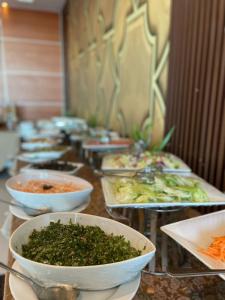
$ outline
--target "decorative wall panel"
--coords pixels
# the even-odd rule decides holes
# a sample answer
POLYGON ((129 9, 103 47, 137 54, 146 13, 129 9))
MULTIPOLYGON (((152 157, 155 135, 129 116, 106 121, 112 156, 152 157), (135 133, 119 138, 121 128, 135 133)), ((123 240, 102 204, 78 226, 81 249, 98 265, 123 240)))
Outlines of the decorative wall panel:
POLYGON ((78 0, 69 0, 64 13, 64 19, 66 38, 65 46, 68 84, 68 105, 70 110, 78 115, 88 118, 91 114, 96 114, 100 123, 109 128, 114 128, 128 135, 134 126, 143 122, 146 117, 151 116, 154 123, 154 131, 153 135, 154 141, 160 140, 164 130, 165 100, 167 88, 167 70, 169 47, 168 41, 170 18, 170 0, 133 1, 129 0, 88 0, 84 1, 78 0), (126 126, 120 121, 125 119, 126 126))
POLYGON ((119 66, 120 88, 120 95, 119 108, 123 113, 125 115, 129 125, 128 130, 132 129, 133 120, 139 123, 143 122, 143 118, 148 112, 152 113, 152 103, 149 103, 152 96, 152 85, 146 83, 150 82, 154 75, 155 51, 155 37, 150 34, 146 23, 147 21, 145 17, 146 12, 142 11, 141 13, 132 18, 127 19, 125 33, 122 45, 119 51, 119 66), (141 77, 137 75, 141 73, 141 77), (129 110, 127 107, 129 103, 129 110))

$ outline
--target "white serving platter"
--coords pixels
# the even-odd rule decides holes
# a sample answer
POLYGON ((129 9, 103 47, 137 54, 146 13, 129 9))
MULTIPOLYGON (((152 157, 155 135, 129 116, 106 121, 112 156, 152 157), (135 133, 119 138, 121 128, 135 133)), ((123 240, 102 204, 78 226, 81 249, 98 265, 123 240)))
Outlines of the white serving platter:
POLYGON ((70 136, 70 141, 73 142, 80 142, 84 140, 85 139, 87 138, 83 135, 83 136, 78 134, 74 134, 70 136))
POLYGON ((217 189, 196 175, 192 173, 189 176, 196 179, 197 178, 200 182, 202 188, 207 192, 209 200, 205 202, 194 202, 189 201, 183 202, 160 202, 138 203, 120 203, 117 201, 113 191, 113 181, 116 179, 112 177, 105 177, 101 179, 102 186, 106 205, 107 207, 116 208, 158 208, 182 207, 202 206, 225 205, 225 194, 221 192, 217 189))
MULTIPOLYGON (((21 208, 13 206, 10 205, 9 208, 10 212, 15 216, 23 220, 30 220, 34 218, 34 216, 31 216, 26 213, 23 209, 24 208, 21 208)), ((76 213, 77 213, 81 212, 87 208, 90 203, 91 199, 89 196, 89 199, 84 203, 70 211, 76 213)))
MULTIPOLYGON (((130 171, 135 171, 140 170, 137 168, 119 168, 116 166, 112 164, 112 161, 113 157, 120 155, 118 154, 111 154, 103 157, 101 169, 104 170, 116 170, 121 171, 125 170, 130 171)), ((169 168, 163 168, 164 173, 165 172, 180 173, 189 173, 191 172, 191 168, 182 160, 178 157, 172 154, 170 154, 171 157, 180 164, 180 168, 175 169, 169 168)), ((148 167, 147 165, 146 167, 148 167)))
MULTIPOLYGON (((139 287, 140 283, 141 275, 138 275, 135 279, 131 281, 114 288, 106 290, 100 291, 85 291, 83 290, 80 292, 79 299, 84 300, 132 300, 135 295, 139 287)), ((12 295, 15 300, 39 300, 35 294, 30 286, 25 282, 10 274, 9 279, 9 284, 12 295)), ((22 269, 17 262, 14 261, 13 268, 18 271, 24 273, 22 269)))
POLYGON ((53 142, 49 142, 45 141, 47 142, 25 142, 21 144, 21 148, 26 151, 31 151, 43 148, 50 148, 55 146, 56 144, 57 146, 57 141, 53 142))
MULTIPOLYGON (((70 171, 63 171, 48 169, 39 169, 33 168, 33 164, 29 164, 19 170, 22 172, 29 171, 42 171, 42 170, 58 172, 63 173, 70 175, 74 175, 75 174, 83 167, 83 163, 79 163, 71 162, 68 161, 67 163, 72 166, 74 167, 74 169, 70 171)), ((56 161, 59 163, 64 163, 64 161, 56 161)))
POLYGON ((42 163, 51 160, 59 159, 64 153, 65 152, 59 151, 46 151, 42 152, 36 152, 31 153, 25 152, 17 156, 17 159, 25 162, 32 163, 42 163))
POLYGON ((40 163, 47 162, 47 161, 59 159, 61 157, 67 152, 72 149, 70 148, 72 147, 65 147, 65 149, 59 150, 40 151, 32 152, 24 152, 18 155, 17 158, 19 160, 30 163, 40 163))
POLYGON ((124 144, 117 144, 103 143, 95 144, 93 141, 93 145, 90 141, 84 141, 82 145, 82 147, 84 150, 99 151, 115 150, 122 149, 127 149, 132 145, 129 143, 124 142, 124 144))
MULTIPOLYGON (((201 249, 206 249, 210 245, 214 238, 212 237, 225 236, 225 210, 220 211, 181 221, 160 227, 162 228, 160 229, 172 238, 191 253, 203 263, 211 269, 225 269, 225 263, 214 259, 204 254, 199 251, 201 249)), ((222 278, 225 279, 225 275, 221 275, 222 278)))

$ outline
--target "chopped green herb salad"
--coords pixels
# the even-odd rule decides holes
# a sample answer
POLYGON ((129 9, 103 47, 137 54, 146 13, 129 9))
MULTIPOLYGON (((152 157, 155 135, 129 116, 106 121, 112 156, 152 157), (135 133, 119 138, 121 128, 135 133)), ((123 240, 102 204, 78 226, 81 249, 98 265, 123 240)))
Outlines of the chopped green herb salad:
POLYGON ((113 188, 114 194, 118 203, 145 203, 168 202, 203 202, 208 200, 208 196, 206 192, 201 188, 199 181, 188 177, 171 174, 160 174, 155 176, 153 183, 149 183, 141 182, 137 180, 128 178, 116 179, 113 184, 113 188))
POLYGON ((28 259, 41 263, 60 266, 86 266, 113 263, 133 258, 141 255, 141 251, 136 249, 131 246, 129 241, 126 241, 124 237, 111 234, 106 234, 99 226, 84 226, 77 224, 73 224, 71 220, 69 224, 62 224, 59 219, 57 222, 50 222, 49 226, 45 227, 41 231, 33 230, 30 236, 27 244, 22 245, 22 256, 28 259))

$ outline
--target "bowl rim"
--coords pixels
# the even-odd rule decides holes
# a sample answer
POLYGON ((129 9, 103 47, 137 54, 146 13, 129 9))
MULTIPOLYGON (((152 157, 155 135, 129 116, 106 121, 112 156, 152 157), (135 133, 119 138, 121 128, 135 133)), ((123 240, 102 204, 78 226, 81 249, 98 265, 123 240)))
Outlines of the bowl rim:
MULTIPOLYGON (((69 195, 76 193, 78 193, 90 191, 90 192, 93 191, 94 188, 92 184, 86 180, 80 177, 67 174, 56 171, 50 170, 44 170, 46 169, 40 170, 32 170, 32 169, 26 172, 22 172, 16 175, 9 178, 5 183, 7 190, 12 191, 18 193, 22 195, 33 195, 44 196, 69 195), (18 177, 23 176, 29 173, 33 173, 35 175, 42 173, 42 172, 46 174, 46 173, 52 175, 52 174, 56 176, 66 178, 64 177, 70 177, 71 180, 70 181, 74 182, 77 178, 78 179, 82 181, 87 185, 84 189, 70 192, 56 193, 36 193, 20 191, 10 186, 10 182, 18 177)), ((69 182, 69 178, 68 179, 69 182)))
POLYGON ((71 215, 79 215, 87 217, 94 217, 101 220, 107 220, 110 222, 118 224, 118 222, 121 227, 125 227, 128 228, 133 231, 137 234, 149 244, 151 248, 151 251, 133 258, 117 262, 104 264, 97 265, 81 266, 61 266, 46 264, 34 261, 30 259, 28 259, 24 257, 15 250, 13 249, 12 242, 13 239, 18 232, 20 230, 29 223, 30 223, 35 219, 43 217, 43 215, 34 218, 25 222, 18 227, 13 233, 10 237, 9 242, 9 248, 15 259, 17 260, 16 256, 18 256, 24 260, 33 263, 34 265, 56 269, 60 270, 61 269, 65 269, 70 270, 76 268, 74 269, 81 270, 87 269, 102 268, 108 266, 114 266, 122 264, 125 262, 134 261, 139 260, 140 257, 146 257, 152 254, 154 255, 156 251, 156 247, 152 242, 152 241, 136 230, 131 227, 119 222, 112 219, 98 216, 80 213, 66 212, 56 212, 54 213, 44 214, 46 215, 71 215))

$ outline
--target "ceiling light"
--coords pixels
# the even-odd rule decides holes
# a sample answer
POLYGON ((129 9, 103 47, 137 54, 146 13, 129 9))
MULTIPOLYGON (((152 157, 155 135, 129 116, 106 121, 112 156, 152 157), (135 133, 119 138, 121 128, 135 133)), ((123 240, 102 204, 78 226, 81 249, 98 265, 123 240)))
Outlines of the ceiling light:
POLYGON ((7 2, 2 2, 1 5, 2 8, 7 8, 9 6, 7 2))

